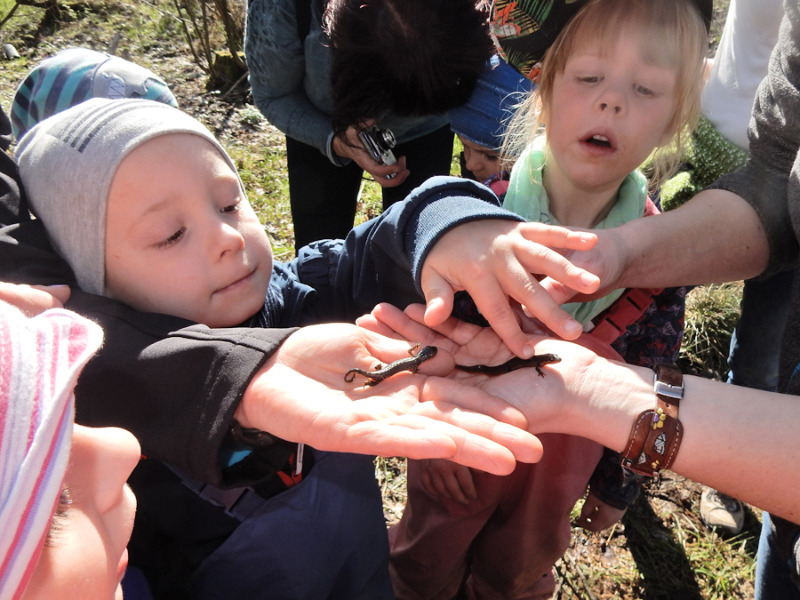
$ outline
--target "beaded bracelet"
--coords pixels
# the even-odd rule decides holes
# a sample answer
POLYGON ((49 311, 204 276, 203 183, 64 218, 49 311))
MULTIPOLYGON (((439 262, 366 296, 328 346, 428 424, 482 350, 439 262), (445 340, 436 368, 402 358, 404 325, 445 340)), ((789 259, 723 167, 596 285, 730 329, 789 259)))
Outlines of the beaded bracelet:
POLYGON ((682 425, 678 418, 679 404, 684 392, 683 375, 675 365, 659 365, 655 367, 654 389, 657 399, 656 409, 642 412, 633 424, 629 441, 623 453, 622 465, 635 472, 647 476, 654 476, 659 470, 669 468, 672 464, 679 448, 682 437, 682 425))

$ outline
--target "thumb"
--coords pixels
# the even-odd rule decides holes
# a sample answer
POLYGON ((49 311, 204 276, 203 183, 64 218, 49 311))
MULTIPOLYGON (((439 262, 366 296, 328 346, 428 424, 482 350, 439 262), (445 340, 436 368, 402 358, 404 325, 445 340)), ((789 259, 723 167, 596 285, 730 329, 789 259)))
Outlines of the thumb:
POLYGON ((435 270, 430 269, 423 272, 421 283, 422 290, 426 301, 426 306, 424 316, 424 320, 425 324, 432 327, 441 324, 451 315, 453 308, 454 288, 435 270))

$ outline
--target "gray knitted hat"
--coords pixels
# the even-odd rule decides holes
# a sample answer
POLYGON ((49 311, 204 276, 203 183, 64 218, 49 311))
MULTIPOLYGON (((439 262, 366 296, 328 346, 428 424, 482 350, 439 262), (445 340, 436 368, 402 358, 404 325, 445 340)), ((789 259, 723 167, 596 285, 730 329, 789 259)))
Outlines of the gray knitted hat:
POLYGON ((212 143, 236 173, 236 166, 211 133, 199 121, 179 110, 161 102, 139 99, 112 100, 106 99, 91 99, 44 120, 33 128, 20 140, 16 153, 21 178, 34 214, 42 220, 55 248, 68 261, 82 290, 105 296, 105 232, 107 201, 112 179, 120 163, 127 154, 146 141, 166 134, 185 133, 197 135, 212 143))

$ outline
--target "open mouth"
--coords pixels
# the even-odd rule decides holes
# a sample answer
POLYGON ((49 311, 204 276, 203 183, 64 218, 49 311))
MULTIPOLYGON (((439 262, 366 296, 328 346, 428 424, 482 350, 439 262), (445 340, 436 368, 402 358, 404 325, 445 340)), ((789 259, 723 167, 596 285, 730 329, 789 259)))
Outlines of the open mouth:
POLYGON ((608 138, 602 135, 593 135, 585 140, 585 144, 586 143, 599 147, 606 148, 613 148, 608 138))

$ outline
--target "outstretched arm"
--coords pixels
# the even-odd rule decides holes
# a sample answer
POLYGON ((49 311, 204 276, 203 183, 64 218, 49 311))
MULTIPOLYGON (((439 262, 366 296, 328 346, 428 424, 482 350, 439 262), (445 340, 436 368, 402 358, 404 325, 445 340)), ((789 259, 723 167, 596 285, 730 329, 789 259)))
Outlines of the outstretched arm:
MULTIPOLYGON (((796 434, 800 424, 800 404, 797 397, 745 388, 692 376, 685 376, 685 395, 680 405, 679 418, 683 425, 684 436, 671 470, 800 524, 800 500, 796 493, 800 483, 800 439, 796 434)), ((562 361, 547 366, 545 377, 539 377, 534 368, 522 369, 495 377, 464 375, 457 371, 455 376, 509 402, 526 415, 532 433, 559 432, 585 437, 619 452, 624 451, 634 421, 639 414, 656 406, 652 370, 599 358, 593 351, 576 344, 552 338, 540 338, 536 346, 537 353, 557 353, 562 361)), ((405 313, 382 304, 359 322, 374 329, 450 349, 458 362, 467 360, 467 354, 486 362, 503 360, 498 339, 490 330, 450 319, 433 331, 422 325, 422 306, 409 307, 405 313)))
MULTIPOLYGON (((796 491, 800 485, 800 466, 797 461, 800 444, 796 432, 800 422, 800 405, 795 397, 734 386, 688 375, 685 379, 685 394, 680 406, 679 418, 683 425, 684 436, 671 470, 760 507, 794 522, 800 522, 800 503, 796 491)), ((534 432, 554 431, 587 437, 617 451, 624 451, 633 422, 640 413, 655 407, 652 370, 604 360, 580 346, 557 340, 543 340, 537 347, 540 351, 557 352, 562 358, 561 362, 549 367, 552 377, 539 378, 523 370, 485 381, 484 389, 509 401, 525 413, 534 432)))
POLYGON ((528 425, 520 411, 479 389, 434 374, 445 375, 453 368, 452 358, 444 351, 421 365, 418 373, 403 372, 371 387, 364 386, 361 378, 347 383, 344 376, 354 366, 370 371, 379 362, 384 364, 408 357, 409 343, 390 339, 351 325, 334 324, 307 327, 292 333, 252 380, 234 416, 243 427, 262 429, 285 440, 305 443, 324 450, 416 458, 442 458, 497 474, 509 474, 517 461, 534 462, 541 457, 541 446, 537 438, 523 430, 528 425))
MULTIPOLYGON (((663 287, 732 281, 754 277, 765 270, 769 256, 767 238, 758 215, 753 207, 740 196, 722 189, 710 189, 702 192, 677 209, 645 219, 636 219, 614 229, 592 231, 599 238, 594 248, 571 252, 566 255, 573 263, 597 275, 601 282, 598 294, 602 295, 613 289, 633 287, 663 287)), ((541 282, 558 302, 581 298, 555 277, 549 277, 541 282)))

